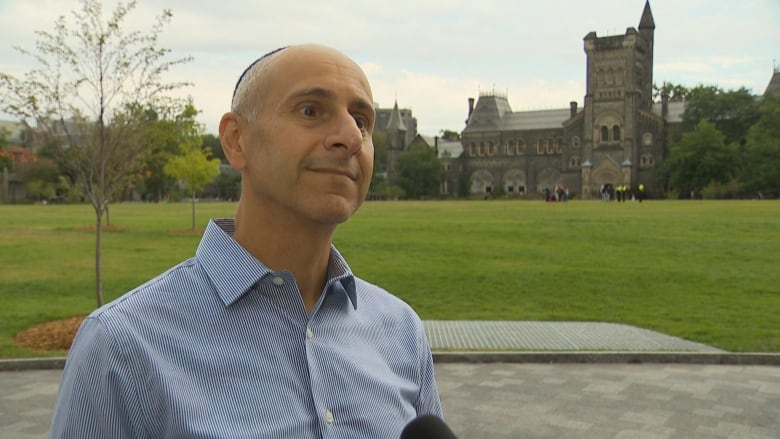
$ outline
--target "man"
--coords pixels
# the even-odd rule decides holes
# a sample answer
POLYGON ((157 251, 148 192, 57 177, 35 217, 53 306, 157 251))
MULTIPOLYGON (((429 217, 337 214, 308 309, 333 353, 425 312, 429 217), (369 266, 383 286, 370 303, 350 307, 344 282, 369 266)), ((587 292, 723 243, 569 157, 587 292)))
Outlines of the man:
POLYGON ((360 207, 368 190, 373 168, 372 130, 375 122, 372 93, 361 67, 341 53, 323 46, 301 45, 274 51, 247 68, 236 86, 231 111, 222 117, 219 130, 226 158, 242 175, 242 193, 234 220, 211 220, 194 257, 98 310, 85 320, 69 353, 52 424, 51 437, 156 438, 160 437, 291 438, 397 438, 407 422, 422 414, 441 415, 441 406, 434 380, 431 352, 420 320, 410 307, 385 291, 354 276, 343 258, 331 244, 335 229, 360 207))

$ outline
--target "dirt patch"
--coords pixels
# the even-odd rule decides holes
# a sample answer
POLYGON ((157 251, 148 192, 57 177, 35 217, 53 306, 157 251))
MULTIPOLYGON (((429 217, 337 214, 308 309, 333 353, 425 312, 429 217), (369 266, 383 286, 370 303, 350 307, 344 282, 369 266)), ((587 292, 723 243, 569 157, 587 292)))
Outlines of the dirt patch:
POLYGON ((26 330, 19 333, 14 337, 14 342, 20 346, 40 351, 63 350, 68 350, 79 327, 85 316, 80 316, 71 318, 43 323, 31 327, 26 330))

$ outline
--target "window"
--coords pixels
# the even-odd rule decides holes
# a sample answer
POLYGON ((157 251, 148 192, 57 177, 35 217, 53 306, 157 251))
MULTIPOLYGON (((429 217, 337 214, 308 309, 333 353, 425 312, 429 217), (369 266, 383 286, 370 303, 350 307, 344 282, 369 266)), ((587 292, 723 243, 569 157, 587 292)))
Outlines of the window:
POLYGON ((544 150, 544 144, 542 139, 538 139, 537 142, 537 154, 539 155, 543 155, 545 151, 544 150))
POLYGON ((514 155, 515 153, 515 143, 513 140, 509 140, 506 147, 506 155, 514 155))
POLYGON ((609 136, 608 138, 609 131, 607 126, 602 126, 601 129, 601 134, 600 141, 605 143, 609 141, 609 136))
POLYGON ((469 155, 471 156, 475 156, 477 153, 477 151, 475 143, 471 142, 469 146, 469 155))
POLYGON ((618 125, 614 125, 616 126, 613 126, 613 140, 618 141, 621 139, 621 131, 619 126, 618 125))
POLYGON ((547 154, 554 154, 554 140, 552 139, 547 139, 545 142, 546 150, 547 154))

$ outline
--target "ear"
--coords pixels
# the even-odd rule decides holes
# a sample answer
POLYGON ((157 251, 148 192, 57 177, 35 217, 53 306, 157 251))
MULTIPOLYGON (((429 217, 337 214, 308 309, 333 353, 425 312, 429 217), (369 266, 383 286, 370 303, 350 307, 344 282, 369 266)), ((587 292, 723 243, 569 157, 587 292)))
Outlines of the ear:
POLYGON ((239 115, 233 112, 228 112, 223 115, 220 121, 219 128, 219 134, 222 147, 225 156, 232 167, 240 171, 244 169, 246 165, 246 157, 242 135, 242 127, 246 126, 239 115))

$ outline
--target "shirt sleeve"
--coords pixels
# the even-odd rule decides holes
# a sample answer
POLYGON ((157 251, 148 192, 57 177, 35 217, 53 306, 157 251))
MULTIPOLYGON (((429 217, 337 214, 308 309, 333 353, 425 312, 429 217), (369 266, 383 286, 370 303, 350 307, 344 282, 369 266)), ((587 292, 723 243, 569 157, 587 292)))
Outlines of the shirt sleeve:
POLYGON ((420 375, 420 392, 415 406, 418 416, 429 414, 443 418, 443 412, 439 394, 434 375, 434 367, 431 349, 425 331, 421 330, 419 335, 420 375))
POLYGON ((148 436, 142 427, 142 419, 137 389, 126 360, 118 346, 97 318, 88 317, 82 324, 69 351, 59 389, 50 431, 50 438, 144 438, 148 436))

